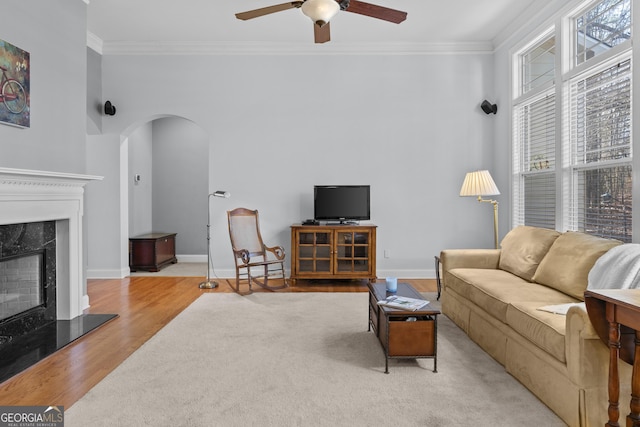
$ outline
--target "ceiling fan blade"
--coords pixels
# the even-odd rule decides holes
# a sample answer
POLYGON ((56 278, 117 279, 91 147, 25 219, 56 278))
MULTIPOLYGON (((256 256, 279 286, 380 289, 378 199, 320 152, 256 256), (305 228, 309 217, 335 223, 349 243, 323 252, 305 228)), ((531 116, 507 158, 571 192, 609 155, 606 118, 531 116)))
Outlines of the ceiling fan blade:
POLYGON ((285 3, 266 7, 244 12, 238 13, 235 14, 236 18, 243 20, 247 20, 282 11, 287 10, 293 8, 298 8, 302 6, 303 1, 293 1, 291 2, 285 3))
POLYGON ((318 24, 313 24, 314 28, 314 35, 315 43, 324 43, 330 41, 330 23, 326 23, 321 28, 318 24))
POLYGON ((349 5, 346 9, 346 11, 363 15, 387 21, 398 24, 404 21, 407 17, 407 13, 401 11, 380 6, 356 0, 350 0, 349 5))

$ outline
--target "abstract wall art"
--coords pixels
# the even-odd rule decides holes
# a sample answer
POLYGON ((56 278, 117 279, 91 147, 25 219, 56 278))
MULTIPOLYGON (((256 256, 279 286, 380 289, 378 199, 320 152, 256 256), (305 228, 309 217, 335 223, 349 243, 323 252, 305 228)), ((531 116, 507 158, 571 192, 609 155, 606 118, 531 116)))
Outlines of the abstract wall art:
POLYGON ((30 127, 30 57, 29 53, 7 42, 0 39, 0 123, 26 128, 30 127))

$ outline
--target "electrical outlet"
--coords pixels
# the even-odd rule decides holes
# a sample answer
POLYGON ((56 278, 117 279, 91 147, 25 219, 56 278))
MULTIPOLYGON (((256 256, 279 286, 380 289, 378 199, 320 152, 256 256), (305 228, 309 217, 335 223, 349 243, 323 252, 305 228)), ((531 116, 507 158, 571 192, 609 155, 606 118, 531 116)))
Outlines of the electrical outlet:
POLYGON ((384 258, 390 258, 391 256, 391 250, 387 249, 385 249, 384 252, 384 258))

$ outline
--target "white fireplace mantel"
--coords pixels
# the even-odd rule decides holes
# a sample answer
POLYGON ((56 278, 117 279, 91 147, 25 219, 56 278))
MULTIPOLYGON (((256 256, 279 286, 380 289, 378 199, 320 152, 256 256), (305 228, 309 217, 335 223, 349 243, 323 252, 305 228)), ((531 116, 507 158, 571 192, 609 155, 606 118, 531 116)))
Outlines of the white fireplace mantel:
POLYGON ((103 177, 55 172, 6 168, 0 168, 0 225, 45 221, 56 221, 57 295, 57 318, 61 320, 70 320, 82 314, 83 310, 89 306, 89 300, 85 290, 83 268, 83 237, 82 226, 84 191, 84 186, 89 182, 103 179, 103 177))

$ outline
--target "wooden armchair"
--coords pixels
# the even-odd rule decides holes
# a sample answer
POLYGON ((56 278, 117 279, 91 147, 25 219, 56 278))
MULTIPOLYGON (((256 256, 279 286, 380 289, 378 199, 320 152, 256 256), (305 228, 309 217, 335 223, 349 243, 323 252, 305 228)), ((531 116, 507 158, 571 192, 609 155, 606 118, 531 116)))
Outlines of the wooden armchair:
POLYGON ((285 276, 284 266, 285 258, 284 248, 280 246, 269 247, 264 244, 260 233, 258 211, 242 208, 238 208, 227 212, 230 238, 236 267, 236 281, 234 289, 239 294, 252 294, 252 282, 268 290, 275 290, 284 288, 288 286, 285 276), (240 285, 241 281, 247 281, 249 290, 244 293, 240 293, 240 285), (269 286, 269 280, 280 282, 278 286, 269 286))

